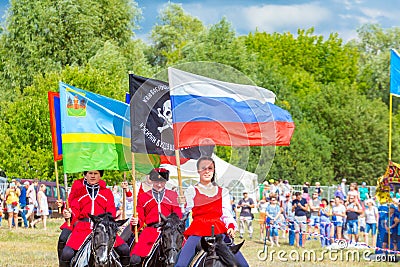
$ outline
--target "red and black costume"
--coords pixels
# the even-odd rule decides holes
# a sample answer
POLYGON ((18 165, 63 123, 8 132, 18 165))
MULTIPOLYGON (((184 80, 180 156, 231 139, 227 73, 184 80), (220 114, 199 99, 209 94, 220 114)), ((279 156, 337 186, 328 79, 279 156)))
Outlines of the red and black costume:
POLYGON ((138 195, 137 210, 139 222, 138 223, 138 228, 144 228, 140 235, 138 240, 131 252, 131 255, 134 254, 141 257, 146 257, 150 252, 155 242, 159 236, 159 229, 152 226, 161 221, 159 214, 160 211, 166 217, 175 212, 181 219, 182 213, 177 201, 178 197, 177 193, 174 191, 165 189, 161 192, 157 192, 154 190, 147 191, 146 193, 142 193, 138 195))
MULTIPOLYGON (((178 203, 178 194, 174 191, 164 188, 158 191, 154 188, 146 192, 142 190, 138 195, 137 207, 138 219, 138 228, 144 228, 139 237, 138 241, 133 248, 131 252, 131 263, 136 264, 138 263, 140 257, 145 257, 149 255, 154 244, 158 238, 160 233, 158 228, 152 227, 161 221, 159 214, 160 213, 167 217, 174 211, 181 219, 182 213, 178 203)), ((150 172, 150 180, 157 182, 165 182, 169 179, 169 174, 168 170, 160 168, 161 169, 155 169, 150 172)))
MULTIPOLYGON (((63 261, 70 261, 74 255, 74 251, 78 250, 88 236, 92 231, 92 226, 88 214, 97 215, 107 212, 110 212, 114 218, 116 214, 113 193, 105 186, 105 182, 101 180, 97 185, 89 185, 84 178, 82 185, 77 182, 74 183, 75 187, 71 188, 70 207, 72 216, 71 221, 72 232, 62 252, 61 259, 63 261)), ((121 259, 121 263, 125 266, 129 265, 129 248, 121 237, 117 235, 114 246, 121 259), (128 261, 128 263, 122 263, 123 258, 128 261)))

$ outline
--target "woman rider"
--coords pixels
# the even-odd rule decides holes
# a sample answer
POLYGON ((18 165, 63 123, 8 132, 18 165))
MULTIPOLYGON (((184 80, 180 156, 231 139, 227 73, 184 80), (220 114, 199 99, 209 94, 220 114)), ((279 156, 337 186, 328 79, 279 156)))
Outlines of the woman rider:
MULTIPOLYGON (((185 192, 186 208, 186 212, 192 210, 192 222, 185 232, 186 242, 180 253, 178 260, 175 267, 184 267, 189 266, 190 262, 195 254, 196 246, 203 236, 211 236, 211 229, 214 225, 214 235, 223 234, 233 238, 237 229, 236 222, 231 213, 231 207, 229 194, 228 190, 218 186, 215 182, 215 161, 210 157, 202 157, 197 162, 197 168, 200 178, 200 182, 194 186, 189 187, 185 192)), ((239 251, 235 256, 237 262, 239 266, 249 266, 241 253, 239 251)))

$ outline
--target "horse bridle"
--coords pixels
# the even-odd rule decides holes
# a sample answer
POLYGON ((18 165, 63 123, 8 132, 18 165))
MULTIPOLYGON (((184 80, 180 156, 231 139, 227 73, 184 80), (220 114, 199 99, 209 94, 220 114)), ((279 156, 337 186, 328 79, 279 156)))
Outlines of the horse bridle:
MULTIPOLYGON (((178 253, 179 251, 179 249, 175 246, 176 244, 174 246, 170 247, 165 250, 163 248, 162 244, 163 234, 161 234, 160 237, 160 249, 159 260, 163 262, 164 261, 165 261, 167 256, 170 251, 174 251, 178 253)), ((179 231, 178 228, 177 231, 179 231)))
MULTIPOLYGON (((95 231, 94 231, 98 225, 97 223, 93 228, 93 230, 91 234, 91 241, 92 239, 91 246, 91 250, 93 257, 94 255, 94 260, 96 260, 96 253, 97 249, 103 246, 108 246, 109 244, 110 243, 102 242, 100 244, 96 244, 96 247, 95 245, 93 241, 94 241, 94 235, 95 231)), ((107 257, 109 260, 112 252, 112 249, 110 249, 108 253, 107 257)))

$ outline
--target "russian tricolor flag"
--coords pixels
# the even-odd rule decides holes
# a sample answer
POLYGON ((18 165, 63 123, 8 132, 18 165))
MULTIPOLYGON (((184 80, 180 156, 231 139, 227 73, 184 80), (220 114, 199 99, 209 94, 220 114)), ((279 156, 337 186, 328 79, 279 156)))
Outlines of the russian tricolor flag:
POLYGON ((295 126, 289 112, 273 104, 275 100, 275 94, 267 89, 251 85, 243 85, 219 81, 169 67, 168 71, 172 112, 175 147, 180 148, 213 144, 224 146, 289 146, 295 126))

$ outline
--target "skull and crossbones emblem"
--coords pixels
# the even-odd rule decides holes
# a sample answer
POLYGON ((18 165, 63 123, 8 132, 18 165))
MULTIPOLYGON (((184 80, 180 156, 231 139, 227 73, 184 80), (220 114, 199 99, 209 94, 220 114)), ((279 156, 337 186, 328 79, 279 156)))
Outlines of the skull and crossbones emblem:
POLYGON ((161 113, 161 108, 157 108, 158 114, 158 116, 164 120, 164 125, 161 127, 157 127, 158 131, 161 133, 168 128, 171 128, 172 130, 172 115, 171 104, 170 100, 166 100, 163 105, 162 111, 161 113))

